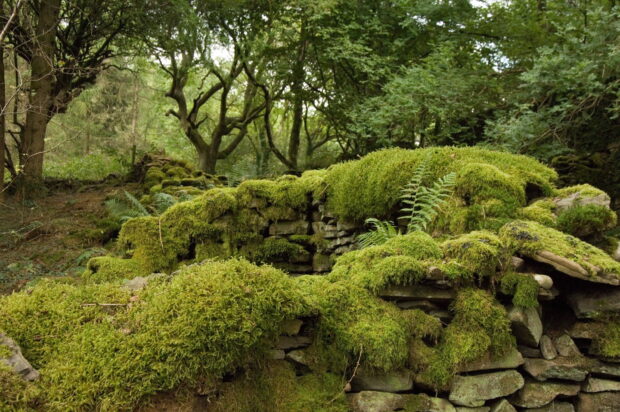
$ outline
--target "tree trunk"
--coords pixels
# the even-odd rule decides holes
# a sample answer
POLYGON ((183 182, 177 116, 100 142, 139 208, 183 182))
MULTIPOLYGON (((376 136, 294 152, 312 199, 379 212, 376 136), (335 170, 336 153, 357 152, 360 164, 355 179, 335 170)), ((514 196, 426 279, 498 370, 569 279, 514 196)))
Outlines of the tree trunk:
POLYGON ((216 173, 216 169, 217 155, 214 157, 212 151, 207 148, 202 148, 196 147, 198 155, 199 163, 199 169, 205 173, 214 174, 216 173))
POLYGON ((55 35, 61 0, 41 0, 39 16, 36 32, 36 46, 32 54, 31 69, 30 94, 24 134, 24 154, 23 175, 20 192, 25 195, 26 186, 41 183, 42 179, 44 150, 44 142, 49 116, 49 111, 52 101, 52 91, 54 78, 53 67, 53 56, 55 35))
POLYGON ((289 140, 288 157, 291 164, 296 171, 298 168, 298 157, 303 117, 303 86, 305 79, 304 64, 307 45, 306 35, 305 22, 302 22, 300 37, 300 42, 295 66, 293 72, 293 83, 291 86, 291 91, 293 95, 293 122, 289 140))
POLYGON ((5 140, 6 118, 6 106, 5 83, 4 51, 4 47, 0 47, 0 201, 4 198, 4 193, 5 160, 5 140))

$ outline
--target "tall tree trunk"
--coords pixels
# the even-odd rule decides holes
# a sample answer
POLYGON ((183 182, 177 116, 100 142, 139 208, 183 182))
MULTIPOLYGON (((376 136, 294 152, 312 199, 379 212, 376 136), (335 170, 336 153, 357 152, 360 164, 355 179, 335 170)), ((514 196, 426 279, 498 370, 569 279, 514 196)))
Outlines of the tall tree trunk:
POLYGON ((303 86, 305 79, 304 64, 307 45, 305 22, 302 22, 300 37, 300 42, 295 65, 293 72, 293 82, 291 86, 291 90, 293 97, 293 122, 289 139, 288 156, 290 162, 294 169, 298 170, 298 155, 299 151, 303 117, 303 86))
POLYGON ((42 182, 44 143, 47 125, 49 120, 48 113, 51 105, 53 81, 53 61, 54 43, 61 0, 42 0, 40 4, 39 16, 36 31, 35 45, 32 56, 31 67, 30 93, 24 133, 24 150, 25 155, 23 167, 23 176, 20 193, 26 195, 25 191, 27 186, 42 182))
POLYGON ((6 106, 5 83, 4 51, 4 47, 0 47, 0 201, 4 198, 4 193, 5 160, 5 140, 6 118, 6 106))
POLYGON ((214 156, 212 151, 207 148, 202 148, 196 147, 198 155, 199 163, 199 170, 200 170, 206 173, 215 174, 216 170, 217 154, 214 156))

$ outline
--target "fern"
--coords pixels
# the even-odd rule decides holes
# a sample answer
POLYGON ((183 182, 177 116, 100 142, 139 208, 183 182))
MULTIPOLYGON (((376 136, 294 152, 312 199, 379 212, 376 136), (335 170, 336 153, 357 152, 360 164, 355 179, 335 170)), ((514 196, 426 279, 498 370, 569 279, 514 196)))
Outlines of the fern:
MULTIPOLYGON (((415 193, 407 192, 404 196, 403 203, 408 206, 401 209, 401 211, 408 214, 400 218, 409 220, 407 227, 408 232, 417 231, 425 231, 430 223, 435 217, 450 195, 455 184, 456 174, 452 172, 437 180, 431 187, 419 186, 415 193)), ((412 180, 415 185, 416 175, 412 180)))
POLYGON ((365 223, 372 226, 371 230, 358 236, 357 240, 361 248, 379 245, 396 236, 400 235, 400 233, 392 223, 388 221, 381 221, 374 218, 370 218, 365 221, 365 223))
POLYGON ((124 222, 132 218, 146 216, 150 216, 151 214, 139 201, 139 200, 126 191, 124 191, 124 197, 118 197, 107 200, 105 203, 106 208, 111 216, 120 222, 124 222))
POLYGON ((158 215, 163 213, 172 206, 177 203, 177 199, 173 196, 169 194, 160 192, 153 195, 153 207, 158 215))

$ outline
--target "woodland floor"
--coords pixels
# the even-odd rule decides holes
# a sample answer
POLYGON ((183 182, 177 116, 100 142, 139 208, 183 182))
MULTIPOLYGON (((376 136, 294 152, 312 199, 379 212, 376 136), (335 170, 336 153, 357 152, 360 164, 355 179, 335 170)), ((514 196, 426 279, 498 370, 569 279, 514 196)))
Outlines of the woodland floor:
POLYGON ((0 202, 0 294, 5 294, 19 289, 29 282, 41 276, 72 276, 80 274, 88 258, 106 253, 100 234, 97 229, 97 222, 106 216, 104 201, 108 195, 124 187, 101 184, 93 184, 77 187, 60 187, 51 191, 45 196, 26 203, 17 202, 9 196, 4 202, 0 202))

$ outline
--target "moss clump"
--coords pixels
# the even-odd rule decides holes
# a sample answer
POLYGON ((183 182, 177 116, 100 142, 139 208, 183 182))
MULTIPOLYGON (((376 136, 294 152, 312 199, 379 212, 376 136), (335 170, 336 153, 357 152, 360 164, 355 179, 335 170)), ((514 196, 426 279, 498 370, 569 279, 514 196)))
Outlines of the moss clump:
POLYGON ((148 395, 183 385, 192 386, 200 379, 215 380, 256 358, 277 336, 281 322, 298 316, 306 311, 301 295, 297 292, 292 280, 283 273, 270 267, 259 268, 247 262, 232 260, 225 262, 212 262, 183 270, 169 281, 155 282, 139 293, 137 302, 112 312, 96 307, 83 307, 80 302, 85 290, 101 294, 95 302, 115 302, 114 296, 102 296, 113 290, 129 299, 119 288, 104 284, 65 289, 50 285, 55 299, 50 302, 50 288, 36 288, 31 295, 17 294, 5 299, 0 306, 0 320, 4 329, 17 339, 26 353, 40 365, 49 410, 130 410, 148 395))
POLYGON ((541 251, 547 251, 575 262, 582 266, 590 275, 595 276, 602 272, 608 274, 620 274, 620 264, 603 251, 575 237, 532 221, 524 221, 518 220, 505 225, 500 231, 500 236, 511 249, 525 255, 533 255, 541 251))
POLYGON ((443 254, 439 246, 431 236, 423 232, 413 232, 406 235, 397 236, 389 240, 385 244, 347 253, 338 258, 330 275, 332 279, 351 282, 358 286, 376 293, 389 285, 406 285, 413 284, 425 277, 431 265, 437 265, 443 254))
POLYGON ((25 381, 0 361, 0 410, 7 412, 18 412, 33 411, 42 406, 40 400, 41 394, 39 389, 33 384, 25 381))
MULTIPOLYGON (((476 214, 487 219, 505 219, 514 215, 517 207, 525 206, 525 187, 532 186, 540 188, 543 193, 550 195, 557 175, 553 170, 544 166, 532 158, 474 148, 441 147, 416 150, 390 149, 372 153, 359 160, 335 165, 329 168, 325 179, 328 184, 328 207, 339 217, 360 222, 369 217, 387 218, 399 204, 402 188, 410 179, 416 168, 424 159, 428 159, 430 172, 424 184, 430 183, 450 172, 457 172, 457 183, 455 191, 462 201, 459 210, 464 210, 474 204, 473 199, 481 203, 477 207, 485 209, 479 213, 471 212, 472 217, 476 214)), ((470 220, 471 229, 482 228, 485 219, 470 220)), ((460 212, 454 216, 462 221, 463 217, 460 212)))
POLYGON ((617 217, 615 212, 606 207, 589 203, 588 205, 582 205, 574 206, 563 211, 557 218, 557 228, 562 231, 580 237, 590 235, 594 233, 599 233, 614 226, 617 222, 617 217))
POLYGON ((427 369, 421 376, 438 387, 446 385, 454 375, 459 365, 479 358, 488 352, 495 356, 501 355, 511 348, 515 346, 515 339, 511 331, 510 322, 504 307, 495 300, 488 292, 477 289, 462 289, 458 294, 452 308, 455 314, 454 318, 445 330, 439 344, 436 348, 427 369))
POLYGON ((476 275, 490 277, 495 275, 497 266, 501 267, 507 256, 503 242, 494 234, 487 231, 474 231, 443 243, 442 246, 446 257, 453 260, 452 264, 461 270, 456 270, 454 266, 450 272, 457 272, 460 280, 469 281, 473 280, 476 275))
POLYGON ((287 175, 274 180, 251 180, 245 181, 238 186, 238 196, 241 205, 248 205, 254 199, 263 199, 273 206, 304 210, 308 207, 310 198, 315 191, 320 191, 323 184, 323 177, 326 171, 313 171, 304 173, 301 177, 287 175))
POLYGON ((602 327, 597 331, 597 335, 593 342, 593 352, 607 358, 620 358, 620 316, 605 315, 601 317, 602 327))
POLYGON ((86 270, 83 275, 84 278, 93 282, 106 282, 124 279, 131 279, 140 276, 151 274, 142 267, 138 261, 134 260, 124 259, 106 256, 92 258, 88 261, 86 270))
POLYGON ((595 187, 588 184, 581 184, 567 187, 560 189, 554 190, 554 195, 558 197, 567 197, 578 193, 579 195, 576 200, 578 201, 585 198, 591 198, 599 196, 608 197, 605 192, 595 187))
POLYGON ((214 412, 260 412, 283 411, 308 412, 345 412, 349 410, 343 391, 343 384, 341 376, 328 373, 313 373, 297 377, 293 365, 284 361, 272 361, 266 363, 264 367, 252 369, 242 376, 229 383, 224 383, 219 389, 220 396, 211 403, 214 412))
POLYGON ((259 263, 272 262, 289 262, 300 257, 309 257, 309 253, 304 248, 298 244, 290 242, 288 240, 281 238, 267 238, 256 250, 251 256, 252 260, 259 263))
POLYGON ((517 216, 522 219, 534 221, 550 227, 556 227, 556 216, 554 213, 556 207, 554 202, 549 199, 542 199, 534 202, 530 205, 518 211, 517 216))
POLYGON ((538 307, 538 297, 539 285, 531 274, 510 273, 503 276, 501 280, 501 290, 504 294, 513 296, 512 301, 514 305, 525 308, 534 307, 538 307))

